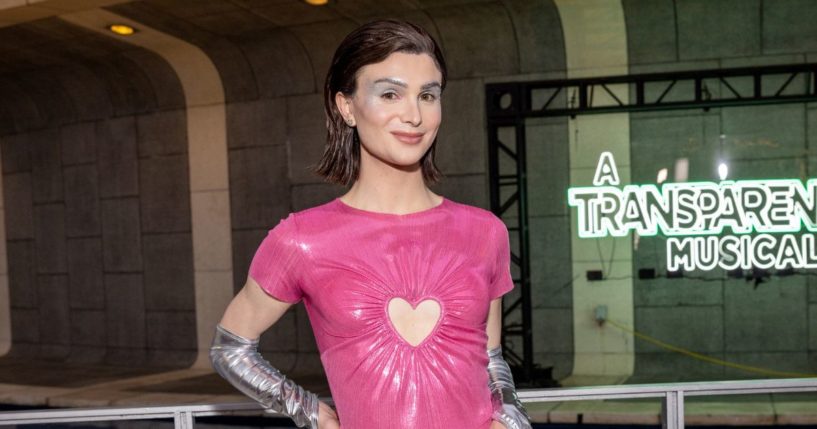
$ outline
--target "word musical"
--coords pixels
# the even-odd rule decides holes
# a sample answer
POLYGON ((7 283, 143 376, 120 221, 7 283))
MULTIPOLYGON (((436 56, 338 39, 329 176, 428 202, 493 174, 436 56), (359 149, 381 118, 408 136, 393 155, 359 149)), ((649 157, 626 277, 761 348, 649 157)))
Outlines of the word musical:
POLYGON ((592 187, 577 187, 568 190, 568 204, 576 209, 578 234, 582 238, 605 237, 622 237, 633 231, 642 236, 653 236, 660 233, 667 236, 667 266, 669 270, 709 270, 719 267, 724 269, 749 268, 817 268, 814 235, 772 235, 768 233, 798 233, 804 228, 809 232, 817 232, 817 179, 811 179, 804 183, 796 179, 755 180, 664 184, 660 189, 654 185, 629 185, 619 188, 619 177, 612 154, 604 151, 601 156, 595 173, 592 187), (706 237, 725 234, 727 230, 733 234, 717 237, 706 237))

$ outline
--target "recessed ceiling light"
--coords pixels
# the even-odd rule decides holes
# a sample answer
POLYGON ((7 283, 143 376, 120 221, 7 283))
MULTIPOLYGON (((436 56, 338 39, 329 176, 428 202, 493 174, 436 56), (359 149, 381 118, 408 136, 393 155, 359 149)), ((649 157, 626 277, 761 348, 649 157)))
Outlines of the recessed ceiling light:
POLYGON ((112 24, 107 27, 110 31, 116 34, 124 36, 132 35, 136 31, 133 27, 123 24, 112 24))
POLYGON ((303 0, 308 4, 316 6, 325 5, 328 3, 328 0, 303 0))

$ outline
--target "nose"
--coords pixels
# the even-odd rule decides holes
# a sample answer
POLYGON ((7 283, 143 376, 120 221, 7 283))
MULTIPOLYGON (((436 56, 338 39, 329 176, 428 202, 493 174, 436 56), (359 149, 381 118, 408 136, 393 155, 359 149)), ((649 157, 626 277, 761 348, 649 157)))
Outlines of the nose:
POLYGON ((422 117, 418 101, 413 101, 408 98, 401 115, 401 120, 406 123, 410 123, 411 125, 416 127, 420 125, 422 121, 422 117))

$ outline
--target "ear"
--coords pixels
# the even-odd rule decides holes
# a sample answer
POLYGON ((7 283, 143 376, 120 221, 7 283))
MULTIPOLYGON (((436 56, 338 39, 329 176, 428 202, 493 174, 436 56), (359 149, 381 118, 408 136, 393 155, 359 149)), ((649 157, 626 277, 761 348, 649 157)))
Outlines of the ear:
POLYGON ((344 120, 348 123, 350 120, 354 124, 354 115, 352 105, 352 98, 345 96, 342 92, 338 91, 335 96, 335 102, 344 120))

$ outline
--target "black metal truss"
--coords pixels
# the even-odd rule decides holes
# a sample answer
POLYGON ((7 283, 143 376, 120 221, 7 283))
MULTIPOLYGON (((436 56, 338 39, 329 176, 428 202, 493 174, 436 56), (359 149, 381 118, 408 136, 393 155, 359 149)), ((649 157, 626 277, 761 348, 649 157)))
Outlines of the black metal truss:
POLYGON ((786 65, 658 73, 531 82, 513 82, 486 85, 487 114, 489 119, 547 117, 586 114, 648 111, 678 109, 727 107, 731 106, 804 102, 817 101, 817 86, 814 79, 817 74, 817 64, 795 64, 786 65))
POLYGON ((533 351, 529 229, 527 210, 525 118, 575 116, 581 114, 593 114, 699 108, 704 109, 747 105, 776 104, 817 101, 817 63, 689 71, 544 81, 496 83, 486 85, 486 103, 489 156, 490 208, 500 218, 515 206, 518 225, 507 229, 517 237, 518 251, 511 254, 512 263, 518 267, 519 277, 513 280, 520 286, 520 297, 514 301, 503 303, 503 348, 515 372, 515 379, 522 384, 541 384, 542 380, 536 380, 538 370, 533 364, 533 351), (513 128, 514 142, 503 142, 500 138, 501 128, 513 128), (500 171, 500 156, 516 168, 512 174, 500 171), (507 344, 511 338, 521 338, 521 352, 507 344), (516 312, 520 312, 519 322, 507 325, 504 320, 516 312), (509 188, 511 194, 499 190, 509 188))
POLYGON ((533 372, 532 313, 530 283, 530 269, 526 179, 526 156, 524 143, 525 139, 525 123, 521 122, 489 121, 488 127, 490 194, 490 204, 492 211, 500 217, 511 209, 515 203, 518 226, 508 227, 509 234, 517 234, 519 249, 518 253, 511 251, 511 263, 519 267, 519 277, 514 279, 515 283, 520 285, 520 297, 511 303, 503 303, 503 322, 502 333, 503 349, 512 365, 522 370, 520 382, 531 381, 533 372), (499 130, 504 127, 513 127, 515 134, 515 149, 499 139, 499 130), (514 174, 500 174, 500 152, 509 158, 517 168, 514 174), (517 354, 515 348, 506 346, 511 337, 522 337, 522 355, 517 354), (515 311, 521 311, 521 323, 507 324, 504 319, 515 311), (508 198, 501 202, 500 188, 517 188, 508 198))

